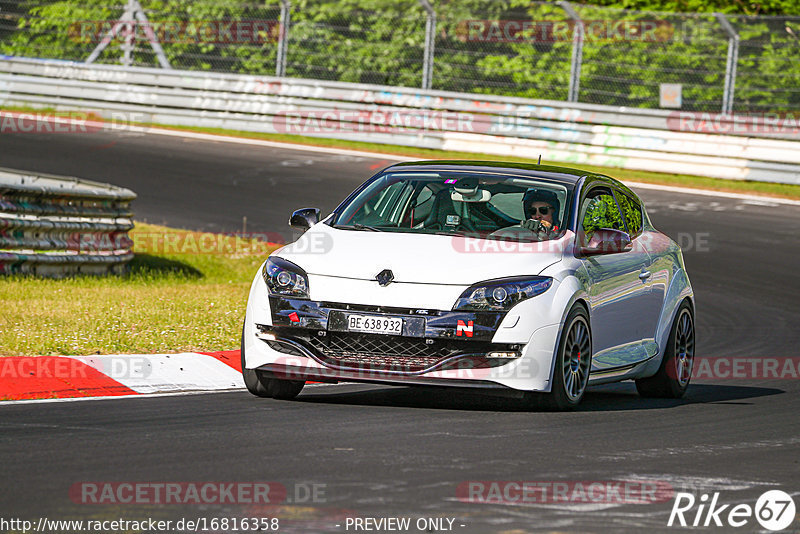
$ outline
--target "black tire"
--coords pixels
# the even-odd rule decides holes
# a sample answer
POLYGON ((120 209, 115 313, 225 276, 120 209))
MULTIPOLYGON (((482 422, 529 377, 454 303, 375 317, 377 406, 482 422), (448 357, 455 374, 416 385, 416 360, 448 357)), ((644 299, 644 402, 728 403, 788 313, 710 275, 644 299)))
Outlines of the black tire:
POLYGON ((248 391, 252 394, 259 397, 280 399, 283 400, 290 400, 296 397, 301 391, 305 385, 305 381, 299 381, 285 380, 265 377, 262 373, 255 369, 247 369, 245 366, 245 358, 244 327, 243 325, 240 348, 242 373, 244 381, 248 391))
POLYGON ((243 324, 241 342, 240 347, 241 365, 244 382, 248 391, 252 394, 259 397, 268 397, 272 396, 268 392, 257 371, 253 369, 247 369, 245 366, 245 335, 244 326, 243 324))
POLYGON ((636 380, 636 387, 640 396, 650 398, 681 398, 685 393, 690 382, 694 359, 695 338, 694 321, 691 307, 688 302, 684 301, 679 308, 671 329, 665 353, 657 373, 650 377, 636 380))
POLYGON ((564 324, 559 342, 558 350, 554 364, 552 389, 550 393, 544 394, 538 394, 530 397, 536 400, 539 407, 552 410, 563 411, 575 409, 583 399, 588 382, 592 356, 591 331, 588 313, 582 305, 576 305, 568 314, 564 324))
POLYGON ((266 388, 272 398, 283 400, 290 400, 298 396, 305 384, 305 381, 297 381, 272 378, 262 378, 261 380, 266 382, 266 388))

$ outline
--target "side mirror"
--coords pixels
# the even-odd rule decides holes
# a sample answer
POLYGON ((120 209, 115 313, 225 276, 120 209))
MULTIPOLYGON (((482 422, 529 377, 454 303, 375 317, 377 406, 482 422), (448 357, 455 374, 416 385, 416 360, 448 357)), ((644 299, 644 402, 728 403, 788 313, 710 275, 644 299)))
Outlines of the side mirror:
POLYGON ((614 229, 603 228, 595 231, 588 243, 580 248, 580 255, 587 256, 609 254, 625 252, 632 250, 632 244, 630 235, 625 232, 614 229))
POLYGON ((293 212, 289 221, 289 226, 301 229, 306 230, 318 222, 320 215, 320 209, 316 208, 302 208, 293 212))

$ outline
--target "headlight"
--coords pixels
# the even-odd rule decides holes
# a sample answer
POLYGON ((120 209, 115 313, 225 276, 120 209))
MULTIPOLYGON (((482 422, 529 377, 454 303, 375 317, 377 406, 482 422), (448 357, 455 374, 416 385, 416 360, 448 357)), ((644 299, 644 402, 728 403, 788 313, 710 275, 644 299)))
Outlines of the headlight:
POLYGON ((262 275, 270 293, 276 295, 289 296, 297 298, 308 298, 308 281, 307 274, 298 266, 292 263, 277 257, 270 257, 267 260, 262 271, 262 275))
POLYGON ((453 307, 453 311, 506 311, 519 302, 543 293, 552 285, 552 278, 548 277, 532 276, 534 277, 517 277, 500 279, 483 282, 472 286, 463 292, 453 307))

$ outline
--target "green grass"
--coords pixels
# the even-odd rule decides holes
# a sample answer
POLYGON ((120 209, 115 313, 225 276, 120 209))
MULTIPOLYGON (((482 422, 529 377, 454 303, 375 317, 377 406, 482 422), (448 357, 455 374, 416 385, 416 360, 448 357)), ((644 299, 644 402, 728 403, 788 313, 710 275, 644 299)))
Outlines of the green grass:
MULTIPOLYGON (((147 123, 136 125, 146 127, 156 127, 175 130, 196 132, 315 146, 331 147, 405 156, 412 158, 429 159, 456 159, 502 161, 536 163, 535 159, 464 152, 448 151, 334 139, 326 139, 286 134, 272 134, 211 128, 176 126, 147 123)), ((800 199, 800 185, 783 184, 752 181, 719 179, 699 176, 622 169, 618 168, 564 163, 569 166, 609 175, 626 182, 638 182, 741 193, 749 193, 771 197, 800 199)), ((48 112, 56 113, 52 108, 6 107, 8 111, 48 112)), ((87 118, 95 120, 104 120, 91 113, 87 113, 87 118)), ((547 163, 559 165, 561 163, 544 161, 547 163)), ((68 112, 57 112, 63 114, 68 112)))
POLYGON ((81 276, 57 280, 18 276, 0 278, 0 300, 3 304, 3 312, 0 316, 0 356, 117 354, 223 350, 238 348, 244 310, 250 285, 259 265, 275 246, 239 238, 230 249, 223 248, 221 253, 203 253, 191 243, 223 239, 224 244, 233 245, 233 239, 140 223, 131 232, 137 252, 127 275, 119 277, 101 277, 81 276))

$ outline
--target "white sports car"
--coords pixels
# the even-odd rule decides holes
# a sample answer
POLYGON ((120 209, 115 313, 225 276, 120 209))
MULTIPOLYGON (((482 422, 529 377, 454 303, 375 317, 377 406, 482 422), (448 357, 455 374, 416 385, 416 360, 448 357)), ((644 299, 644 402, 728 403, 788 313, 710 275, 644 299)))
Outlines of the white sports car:
POLYGON ((535 405, 568 410, 582 401, 587 385, 634 379, 641 396, 682 397, 691 377, 695 343, 693 294, 679 246, 652 226, 642 202, 627 186, 607 176, 561 167, 507 163, 458 161, 428 161, 393 165, 366 181, 321 222, 318 209, 308 208, 293 212, 289 224, 307 230, 298 240, 272 253, 255 276, 249 295, 241 345, 242 371, 248 390, 258 396, 285 399, 296 397, 307 381, 462 387, 519 397, 535 405))

